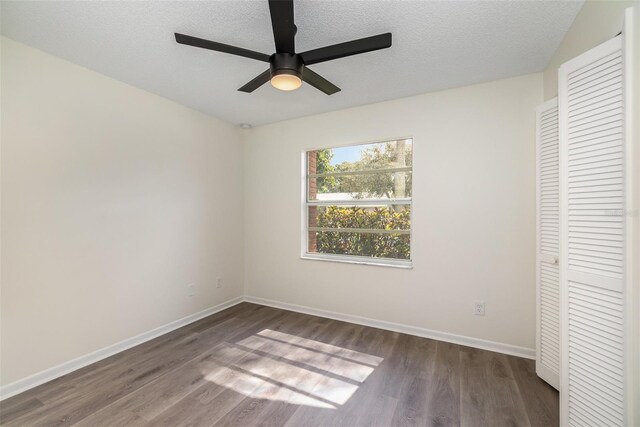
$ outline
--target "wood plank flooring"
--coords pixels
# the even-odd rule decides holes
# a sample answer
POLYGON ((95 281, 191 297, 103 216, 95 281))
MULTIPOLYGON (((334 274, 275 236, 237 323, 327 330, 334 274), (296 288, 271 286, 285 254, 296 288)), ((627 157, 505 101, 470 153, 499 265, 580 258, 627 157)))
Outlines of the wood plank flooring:
POLYGON ((533 361, 438 341, 247 303, 243 303, 11 398, 0 403, 0 424, 4 426, 184 426, 521 426, 558 426, 558 393, 536 376, 533 361))

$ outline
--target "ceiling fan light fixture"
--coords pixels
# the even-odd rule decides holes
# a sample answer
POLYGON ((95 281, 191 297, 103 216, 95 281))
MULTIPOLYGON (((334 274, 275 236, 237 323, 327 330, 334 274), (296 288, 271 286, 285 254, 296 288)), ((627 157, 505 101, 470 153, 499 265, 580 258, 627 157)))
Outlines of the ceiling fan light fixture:
POLYGON ((280 72, 273 75, 270 81, 272 86, 277 89, 284 91, 292 91, 298 89, 302 84, 302 79, 297 75, 293 73, 287 72, 290 70, 282 70, 285 72, 280 72))

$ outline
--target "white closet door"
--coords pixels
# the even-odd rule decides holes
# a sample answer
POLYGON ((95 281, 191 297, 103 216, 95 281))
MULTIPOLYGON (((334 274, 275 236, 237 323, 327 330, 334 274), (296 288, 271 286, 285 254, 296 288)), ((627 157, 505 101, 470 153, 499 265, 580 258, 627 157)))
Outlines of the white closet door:
POLYGON ((622 37, 617 37, 562 65, 559 74, 560 174, 561 296, 561 424, 573 426, 627 426, 625 396, 625 346, 628 338, 625 334, 625 217, 623 76, 622 37))
POLYGON ((537 206, 537 324, 536 370, 538 376, 558 390, 559 384, 560 347, 559 292, 559 267, 558 263, 559 249, 559 147, 558 106, 557 97, 538 107, 536 112, 537 206))

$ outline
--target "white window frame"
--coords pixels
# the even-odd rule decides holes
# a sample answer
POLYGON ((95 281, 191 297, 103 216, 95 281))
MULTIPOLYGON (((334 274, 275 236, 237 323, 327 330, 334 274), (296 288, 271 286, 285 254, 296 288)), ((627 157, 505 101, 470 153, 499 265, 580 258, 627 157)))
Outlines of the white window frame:
MULTIPOLYGON (((337 200, 309 201, 308 194, 308 175, 307 152, 328 149, 334 149, 402 140, 411 140, 413 149, 414 137, 405 137, 391 138, 373 141, 305 149, 301 152, 302 174, 301 211, 302 209, 301 240, 301 259, 344 263, 351 264, 369 265, 409 269, 413 269, 413 255, 412 248, 414 223, 413 218, 414 214, 413 203, 413 178, 411 191, 412 197, 401 199, 373 199, 356 201, 352 200, 337 200), (406 204, 410 206, 410 220, 411 226, 407 233, 404 231, 399 234, 410 234, 410 259, 406 260, 402 259, 381 258, 362 256, 335 254, 312 253, 308 251, 308 234, 309 230, 308 223, 308 211, 310 206, 356 206, 377 205, 384 205, 397 204, 406 204)), ((413 172, 413 157, 411 167, 381 169, 380 171, 391 172, 401 169, 413 172)), ((329 175, 351 174, 355 173, 343 173, 337 172, 329 175)), ((350 229, 340 229, 345 232, 350 229)), ((381 233, 388 233, 388 231, 381 231, 381 233)))

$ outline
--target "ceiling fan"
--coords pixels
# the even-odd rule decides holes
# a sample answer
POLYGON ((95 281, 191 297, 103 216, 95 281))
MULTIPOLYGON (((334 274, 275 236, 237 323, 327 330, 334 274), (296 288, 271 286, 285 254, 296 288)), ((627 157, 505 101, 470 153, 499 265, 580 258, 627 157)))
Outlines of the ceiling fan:
POLYGON ((293 0, 269 0, 269 6, 275 42, 276 52, 271 55, 178 33, 175 33, 176 42, 182 44, 237 55, 269 63, 271 67, 240 88, 239 91, 250 93, 269 81, 275 88, 286 91, 294 90, 300 87, 303 81, 328 95, 332 95, 341 89, 307 67, 307 66, 340 58, 382 49, 389 48, 393 42, 391 32, 346 42, 298 53, 295 52, 295 35, 297 31, 294 20, 293 0))

